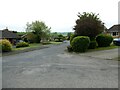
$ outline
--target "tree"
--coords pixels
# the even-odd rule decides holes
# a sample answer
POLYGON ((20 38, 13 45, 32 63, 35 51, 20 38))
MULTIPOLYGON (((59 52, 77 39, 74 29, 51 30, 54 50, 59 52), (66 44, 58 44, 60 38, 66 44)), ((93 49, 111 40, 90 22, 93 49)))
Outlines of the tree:
POLYGON ((52 34, 51 32, 51 39, 54 40, 56 40, 54 39, 58 37, 58 33, 57 32, 53 32, 52 34))
POLYGON ((47 40, 50 39, 50 33, 51 35, 50 29, 52 28, 49 28, 45 29, 42 33, 42 40, 46 40, 45 39, 47 40))
POLYGON ((84 12, 83 14, 78 13, 78 15, 79 19, 76 20, 76 24, 73 29, 75 30, 75 34, 81 36, 89 36, 90 38, 94 38, 99 34, 103 32, 105 28, 104 24, 100 19, 99 17, 98 19, 98 15, 100 14, 95 15, 97 14, 92 13, 88 13, 84 12))
POLYGON ((28 23, 26 24, 27 28, 26 27, 26 32, 31 32, 35 34, 36 35, 37 43, 39 43, 40 42, 42 38, 47 38, 50 32, 50 29, 52 29, 47 26, 46 25, 44 22, 40 21, 36 21, 34 22, 30 23, 32 24, 28 23))
POLYGON ((72 35, 72 32, 68 32, 67 35, 67 40, 70 40, 70 36, 72 35))

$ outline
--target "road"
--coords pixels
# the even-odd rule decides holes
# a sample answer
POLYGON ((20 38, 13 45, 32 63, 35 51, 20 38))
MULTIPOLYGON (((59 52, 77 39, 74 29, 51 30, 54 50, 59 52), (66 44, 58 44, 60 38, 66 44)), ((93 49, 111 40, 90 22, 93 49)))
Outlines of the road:
POLYGON ((2 58, 2 87, 5 88, 117 88, 118 86, 118 62, 114 60, 105 60, 104 58, 96 57, 90 57, 87 53, 87 57, 85 54, 81 54, 69 53, 65 51, 65 49, 68 44, 69 43, 64 43, 64 44, 53 46, 52 46, 49 48, 27 52, 9 56, 6 56, 2 58))

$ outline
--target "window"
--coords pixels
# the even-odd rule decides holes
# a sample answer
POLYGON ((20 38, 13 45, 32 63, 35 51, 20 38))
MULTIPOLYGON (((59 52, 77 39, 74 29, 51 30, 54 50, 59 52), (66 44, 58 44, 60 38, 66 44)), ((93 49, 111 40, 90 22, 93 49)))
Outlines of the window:
POLYGON ((113 32, 112 35, 114 36, 118 36, 118 32, 113 32))

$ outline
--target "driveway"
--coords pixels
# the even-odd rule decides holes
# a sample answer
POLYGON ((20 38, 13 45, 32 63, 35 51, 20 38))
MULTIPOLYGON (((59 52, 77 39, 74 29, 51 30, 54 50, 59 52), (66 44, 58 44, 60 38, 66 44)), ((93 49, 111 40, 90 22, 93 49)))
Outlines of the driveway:
MULTIPOLYGON (((68 44, 69 43, 62 43, 64 44, 53 46, 52 46, 49 48, 22 53, 16 54, 17 55, 6 56, 2 58, 2 83, 2 87, 5 88, 117 88, 118 86, 118 62, 114 60, 106 60, 106 58, 100 57, 100 52, 98 55, 99 57, 93 57, 96 53, 91 54, 89 57, 90 53, 82 54, 78 54, 72 53, 74 54, 68 53, 65 50, 65 49, 68 44)), ((107 55, 108 51, 104 51, 104 56, 107 55)), ((113 51, 115 54, 117 49, 113 50, 110 51, 113 51)))

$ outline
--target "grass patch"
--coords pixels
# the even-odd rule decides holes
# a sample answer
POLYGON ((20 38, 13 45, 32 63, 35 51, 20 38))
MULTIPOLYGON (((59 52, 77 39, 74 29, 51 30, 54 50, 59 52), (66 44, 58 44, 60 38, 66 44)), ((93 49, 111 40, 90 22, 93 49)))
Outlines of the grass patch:
POLYGON ((88 49, 88 51, 95 51, 106 50, 118 48, 120 48, 120 46, 116 46, 112 44, 113 45, 111 45, 108 47, 98 47, 94 49, 88 49))
POLYGON ((25 47, 15 48, 11 49, 14 51, 21 50, 29 49, 30 48, 34 48, 41 47, 43 45, 47 45, 52 44, 57 45, 63 43, 61 42, 56 42, 52 41, 50 42, 39 43, 35 43, 29 44, 29 47, 25 47))
POLYGON ((30 48, 40 47, 42 44, 40 43, 32 43, 34 44, 29 44, 29 47, 25 47, 17 48, 13 48, 13 51, 20 50, 22 50, 30 48))
POLYGON ((63 43, 61 42, 56 42, 52 41, 49 43, 57 45, 63 43))
POLYGON ((31 46, 29 47, 38 47, 42 45, 41 43, 34 43, 29 45, 31 46))

